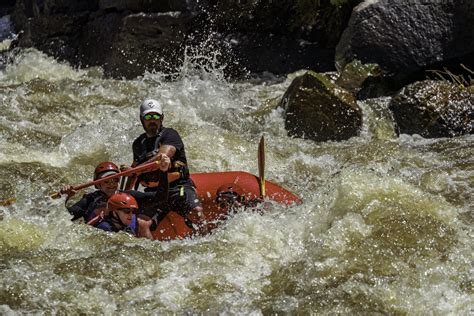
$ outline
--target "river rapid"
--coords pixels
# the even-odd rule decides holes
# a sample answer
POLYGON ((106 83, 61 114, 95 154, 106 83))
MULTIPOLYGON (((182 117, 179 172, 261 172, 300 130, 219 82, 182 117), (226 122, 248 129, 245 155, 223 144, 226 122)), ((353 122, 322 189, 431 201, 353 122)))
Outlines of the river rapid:
POLYGON ((396 135, 387 106, 389 98, 372 99, 359 103, 364 113, 364 126, 360 136, 347 141, 321 143, 287 137, 283 113, 275 107, 297 73, 281 78, 268 77, 242 82, 228 82, 213 61, 190 52, 181 71, 170 81, 162 74, 147 74, 136 80, 105 79, 100 68, 76 70, 35 50, 24 50, 0 70, 0 200, 16 197, 16 202, 0 209, 0 315, 34 313, 59 314, 145 314, 182 313, 269 314, 276 313, 321 314, 466 315, 473 312, 474 137, 425 139, 418 136, 396 135), (241 212, 233 216, 209 236, 163 242, 132 238, 124 233, 110 234, 80 223, 73 223, 64 207, 64 199, 52 200, 46 196, 67 184, 79 184, 90 180, 96 163, 106 160, 131 164, 131 143, 142 131, 137 109, 145 97, 154 97, 163 103, 165 114, 164 125, 178 130, 184 141, 191 172, 240 170, 257 174, 257 145, 262 134, 266 140, 266 178, 300 195, 303 205, 286 207, 274 205, 264 214, 241 212))

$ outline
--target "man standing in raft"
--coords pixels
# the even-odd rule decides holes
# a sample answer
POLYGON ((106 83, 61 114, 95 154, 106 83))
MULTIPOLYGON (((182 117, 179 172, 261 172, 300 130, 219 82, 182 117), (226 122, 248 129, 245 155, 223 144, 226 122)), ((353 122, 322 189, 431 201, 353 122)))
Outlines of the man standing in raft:
MULTIPOLYGON (((132 146, 133 152, 133 160, 132 167, 157 160, 160 154, 166 154, 171 160, 171 165, 168 176, 169 182, 169 196, 168 201, 170 209, 177 212, 184 218, 187 225, 193 228, 192 224, 188 218, 188 215, 191 211, 201 217, 202 213, 202 207, 197 195, 194 185, 189 176, 189 171, 183 142, 180 136, 176 130, 172 128, 167 128, 163 126, 164 115, 161 104, 157 100, 151 99, 147 99, 140 105, 140 120, 145 132, 135 139, 132 146)), ((159 182, 159 173, 155 171, 141 174, 137 178, 130 180, 128 186, 129 190, 134 184, 136 190, 141 183, 145 188, 145 192, 156 190, 159 182)))

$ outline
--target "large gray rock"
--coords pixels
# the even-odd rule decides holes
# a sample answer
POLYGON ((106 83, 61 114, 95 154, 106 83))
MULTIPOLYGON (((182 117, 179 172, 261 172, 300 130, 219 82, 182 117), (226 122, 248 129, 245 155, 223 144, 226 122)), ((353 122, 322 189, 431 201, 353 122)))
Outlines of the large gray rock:
POLYGON ((17 43, 20 47, 34 47, 52 56, 79 66, 103 66, 107 75, 129 78, 142 75, 144 71, 176 72, 184 59, 184 47, 200 48, 199 55, 221 56, 217 66, 223 67, 228 77, 238 77, 250 73, 271 72, 277 74, 284 74, 304 68, 319 71, 334 70, 334 47, 347 22, 352 8, 359 0, 315 1, 290 0, 286 1, 176 0, 153 1, 149 0, 17 0, 13 23, 17 32, 21 34, 17 43))
POLYGON ((328 48, 322 48, 316 43, 309 42, 286 35, 270 34, 252 32, 250 33, 242 33, 222 34, 217 39, 217 45, 226 56, 228 61, 233 60, 227 63, 227 71, 232 73, 232 77, 240 77, 248 73, 260 73, 269 72, 275 74, 289 73, 289 72, 301 69, 317 69, 321 72, 331 71, 334 70, 334 49, 328 48))
POLYGON ((349 24, 336 48, 336 64, 339 69, 354 59, 358 59, 365 63, 376 63, 389 75, 401 82, 412 79, 414 75, 419 75, 420 71, 441 65, 454 65, 463 62, 470 67, 474 60, 474 1, 466 0, 447 0, 443 1, 421 0, 368 0, 354 8, 349 24))
POLYGON ((9 14, 13 11, 15 4, 15 0, 3 0, 0 4, 0 17, 9 14))
POLYGON ((106 13, 99 11, 98 13, 90 15, 88 21, 83 27, 79 41, 77 53, 77 58, 83 66, 104 66, 104 61, 110 60, 115 41, 116 35, 122 28, 123 20, 127 15, 123 12, 114 12, 106 13))
POLYGON ((362 111, 358 106, 353 95, 334 84, 327 78, 324 75, 313 72, 309 72, 304 75, 296 78, 292 83, 284 95, 279 105, 284 108, 286 115, 285 126, 290 136, 302 137, 318 141, 325 141, 332 140, 336 141, 345 140, 358 135, 362 124, 362 111))
POLYGON ((392 112, 400 133, 409 134, 418 134, 427 138, 446 137, 450 137, 474 133, 474 89, 470 88, 466 88, 444 81, 427 80, 408 85, 397 95, 391 100, 389 107, 392 112))
POLYGON ((17 2, 22 2, 29 6, 33 8, 36 6, 39 12, 48 15, 61 14, 75 12, 90 11, 97 10, 98 6, 98 0, 80 0, 82 1, 74 0, 44 0, 40 1, 34 0, 20 0, 17 2))
POLYGON ((228 30, 235 33, 236 29, 243 33, 253 33, 258 32, 264 34, 289 35, 312 42, 316 42, 323 47, 334 47, 347 24, 352 8, 361 0, 317 1, 305 1, 297 0, 277 1, 271 0, 249 1, 220 0, 216 1, 215 12, 213 16, 213 22, 218 26, 219 30, 228 30))
POLYGON ((185 13, 178 12, 174 13, 142 13, 127 15, 122 21, 122 25, 119 32, 115 35, 111 55, 107 63, 104 67, 105 73, 114 77, 119 77, 132 78, 141 75, 146 71, 151 72, 155 70, 162 71, 167 73, 175 71, 183 63, 186 36, 189 32, 189 23, 191 23, 192 16, 185 13))
POLYGON ((99 8, 105 10, 110 10, 140 12, 157 12, 180 11, 190 11, 196 7, 202 5, 208 6, 207 1, 201 0, 170 0, 162 1, 138 0, 99 0, 99 8))

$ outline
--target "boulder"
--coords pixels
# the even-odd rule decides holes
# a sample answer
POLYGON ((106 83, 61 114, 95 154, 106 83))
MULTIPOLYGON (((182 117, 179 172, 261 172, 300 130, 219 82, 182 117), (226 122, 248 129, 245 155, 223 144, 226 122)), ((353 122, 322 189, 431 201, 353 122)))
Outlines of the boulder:
POLYGON ((187 13, 175 12, 173 13, 145 13, 131 14, 123 18, 121 28, 115 36, 112 46, 112 51, 107 63, 104 67, 105 74, 114 77, 118 77, 133 78, 141 75, 146 71, 162 71, 166 73, 176 72, 176 69, 181 66, 184 58, 185 41, 193 16, 187 13))
POLYGON ((264 34, 285 35, 315 43, 325 48, 334 48, 348 22, 352 9, 360 0, 336 0, 304 1, 299 0, 277 1, 270 0, 252 1, 221 0, 216 2, 215 8, 212 19, 218 30, 233 33, 237 31, 244 34, 257 32, 264 34))
POLYGON ((106 75, 121 78, 133 78, 148 70, 174 74, 184 59, 184 47, 197 48, 198 54, 213 57, 220 56, 214 66, 224 68, 225 76, 240 78, 249 73, 259 74, 269 72, 276 74, 284 74, 303 69, 322 71, 334 70, 334 47, 348 20, 352 8, 359 0, 286 1, 174 0, 159 1, 141 0, 17 0, 13 20, 15 31, 21 34, 17 43, 19 47, 34 47, 60 60, 66 60, 75 66, 103 66, 106 75))
POLYGON ((428 69, 464 63, 471 68, 474 58, 474 1, 451 1, 403 0, 398 1, 384 0, 367 0, 354 8, 347 28, 343 33, 337 46, 335 58, 337 68, 341 69, 354 59, 359 59, 363 64, 372 63, 378 64, 385 73, 401 84, 411 82, 424 76, 424 71, 428 69))
POLYGON ((389 105, 398 129, 398 133, 411 134, 418 134, 426 138, 450 137, 474 133, 474 90, 445 81, 426 80, 411 84, 403 88, 400 93, 393 97, 389 105))
POLYGON ((310 71, 294 80, 284 95, 280 103, 286 113, 285 126, 290 136, 301 137, 318 141, 326 141, 331 140, 336 141, 345 140, 358 135, 362 124, 362 111, 358 106, 353 95, 331 82, 328 78, 321 74, 310 71))
POLYGON ((116 37, 116 35, 122 28, 123 20, 126 16, 126 13, 120 12, 112 12, 106 13, 102 11, 97 11, 99 12, 90 15, 88 21, 84 26, 80 36, 78 45, 75 46, 78 48, 77 58, 77 62, 84 66, 105 66, 109 63, 104 64, 104 62, 110 60, 116 37))
MULTIPOLYGON (((80 0, 82 1, 74 0, 44 0, 40 1, 31 1, 33 6, 37 5, 40 12, 46 15, 65 14, 77 12, 94 11, 98 9, 98 0, 80 0)), ((28 0, 19 0, 21 1, 28 2, 28 0)))
POLYGON ((87 24, 89 11, 84 11, 89 3, 94 10, 94 1, 90 0, 79 3, 71 0, 57 1, 51 0, 47 1, 17 0, 12 19, 13 24, 16 30, 20 35, 16 44, 21 47, 35 47, 49 55, 57 58, 60 60, 66 60, 74 64, 77 60, 77 43, 82 31, 83 25, 87 24))
POLYGON ((1 4, 0 2, 0 17, 9 14, 13 11, 15 4, 16 1, 14 0, 3 0, 1 4))
POLYGON ((201 0, 175 0, 161 1, 139 0, 99 0, 99 9, 104 10, 126 11, 130 11, 135 13, 140 12, 146 12, 150 13, 157 12, 184 11, 191 11, 197 7, 209 7, 207 1, 201 0))
POLYGON ((396 93, 399 89, 393 81, 385 76, 377 64, 362 64, 359 60, 355 59, 350 63, 345 65, 343 69, 340 71, 335 83, 343 88, 356 95, 358 100, 363 100, 365 99, 391 95, 396 93))
POLYGON ((308 42, 300 39, 285 35, 256 33, 241 33, 219 34, 217 45, 222 53, 223 51, 227 57, 227 66, 226 72, 231 73, 231 77, 235 77, 239 78, 248 73, 259 74, 266 72, 277 74, 288 73, 302 69, 316 69, 321 72, 325 72, 334 70, 334 50, 322 48, 316 43, 308 42))

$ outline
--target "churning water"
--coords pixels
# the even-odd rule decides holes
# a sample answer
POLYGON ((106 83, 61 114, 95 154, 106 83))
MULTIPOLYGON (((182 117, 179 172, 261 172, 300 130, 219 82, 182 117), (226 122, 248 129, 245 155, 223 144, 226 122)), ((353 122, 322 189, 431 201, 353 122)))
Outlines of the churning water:
POLYGON ((199 67, 199 58, 189 58, 172 83, 159 74, 148 74, 137 80, 104 79, 100 69, 75 70, 34 50, 24 50, 0 70, 0 199, 17 198, 13 205, 0 208, 0 313, 105 314, 191 313, 262 314, 279 313, 440 315, 473 313, 473 280, 474 136, 432 139, 404 135, 396 137, 385 98, 360 102, 364 112, 364 127, 361 135, 347 141, 321 143, 288 137, 284 127, 283 113, 275 106, 296 74, 283 78, 230 83, 224 79, 219 68, 199 67), (224 223, 211 235, 192 239, 163 242, 136 239, 124 234, 109 234, 84 225, 71 222, 63 201, 45 197, 66 184, 78 184, 90 180, 95 164, 104 160, 130 164, 132 159, 131 142, 143 131, 138 118, 138 105, 147 97, 158 98, 164 105, 164 125, 178 130, 183 137, 192 172, 239 170, 257 174, 257 143, 262 134, 266 139, 266 177, 299 195, 305 201, 301 206, 282 207, 276 205, 263 215, 241 212, 224 223))

